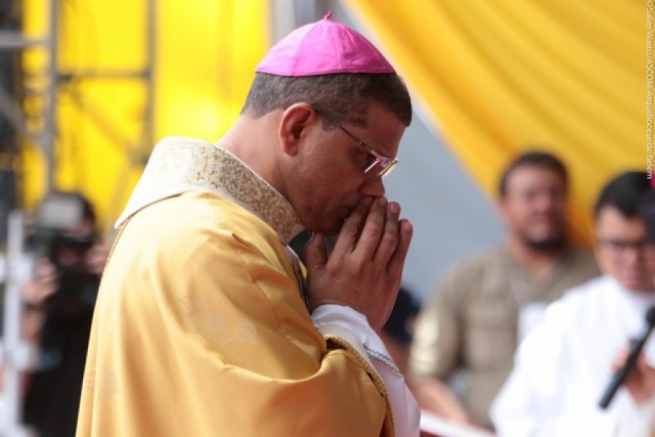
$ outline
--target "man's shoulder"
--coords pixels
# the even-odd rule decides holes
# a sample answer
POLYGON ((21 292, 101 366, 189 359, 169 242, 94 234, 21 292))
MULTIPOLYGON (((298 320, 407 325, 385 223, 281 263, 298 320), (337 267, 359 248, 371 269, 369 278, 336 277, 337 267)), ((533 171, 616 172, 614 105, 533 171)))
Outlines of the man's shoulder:
POLYGON ((506 256, 502 248, 494 248, 476 253, 460 260, 451 266, 442 276, 437 285, 435 295, 443 297, 448 296, 457 300, 467 299, 473 296, 490 294, 495 296, 500 289, 507 288, 502 285, 505 281, 503 263, 506 256))
POLYGON ((602 298, 605 290, 612 286, 612 279, 605 275, 588 280, 588 281, 581 284, 566 291, 562 297, 549 306, 548 310, 548 316, 560 322, 567 320, 575 321, 580 319, 584 313, 596 313, 598 310, 597 305, 602 302, 602 298))
POLYGON ((458 261, 446 272, 446 276, 452 279, 471 279, 479 277, 491 271, 496 272, 501 265, 506 256, 505 250, 500 247, 485 250, 471 255, 458 261))
POLYGON ((259 220, 254 215, 242 207, 218 194, 208 190, 199 190, 181 193, 161 200, 150 205, 143 209, 142 215, 148 215, 148 222, 159 224, 170 224, 174 226, 186 223, 185 229, 193 228, 193 224, 201 225, 208 221, 216 228, 231 227, 236 226, 243 221, 254 223, 259 220))
POLYGON ((610 275, 602 275, 591 279, 566 291, 560 300, 574 303, 591 299, 598 296, 599 290, 606 290, 611 287, 613 287, 616 282, 610 275))
POLYGON ((254 215, 242 207, 211 191, 195 191, 181 194, 160 201, 148 206, 132 217, 127 225, 127 229, 132 228, 138 233, 143 236, 150 234, 159 241, 165 243, 171 243, 175 241, 186 242, 186 245, 201 244, 209 239, 216 243, 222 239, 245 241, 252 241, 260 244, 264 241, 277 241, 274 231, 254 215))
POLYGON ((601 275, 594 253, 586 249, 576 246, 571 246, 560 260, 556 274, 558 277, 557 282, 559 287, 564 287, 561 291, 575 287, 601 275))

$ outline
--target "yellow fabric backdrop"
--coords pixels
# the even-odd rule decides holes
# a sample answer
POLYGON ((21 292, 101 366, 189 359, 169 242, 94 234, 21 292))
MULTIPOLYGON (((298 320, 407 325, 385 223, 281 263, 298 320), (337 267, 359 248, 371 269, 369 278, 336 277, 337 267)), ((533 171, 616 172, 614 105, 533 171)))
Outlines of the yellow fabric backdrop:
POLYGON ((472 177, 489 196, 494 195, 499 171, 519 151, 535 145, 558 154, 569 166, 573 180, 571 222, 576 238, 589 242, 590 209, 601 185, 614 173, 629 168, 646 171, 646 2, 639 0, 499 0, 489 1, 467 0, 343 0, 347 6, 380 44, 418 97, 428 119, 443 135, 454 154, 472 177))
MULTIPOLYGON (((254 67, 268 47, 268 2, 263 0, 198 0, 190 1, 158 0, 155 78, 155 141, 169 134, 196 137, 215 141, 236 118, 254 74, 254 67)), ((60 85, 58 96, 56 158, 55 186, 60 189, 78 189, 96 203, 103 228, 108 229, 121 212, 153 146, 143 141, 142 133, 146 93, 145 82, 137 80, 74 79, 60 85), (109 127, 110 135, 98 127, 97 118, 109 127), (76 103, 75 96, 82 101, 82 108, 76 103)), ((77 71, 86 69, 115 70, 136 70, 143 67, 146 59, 146 4, 144 0, 70 0, 60 3, 59 68, 63 71, 77 71)), ((25 144, 23 159, 23 203, 29 209, 43 196, 46 183, 44 161, 40 151, 34 144, 25 144)), ((42 36, 46 28, 46 0, 26 0, 24 4, 25 32, 33 36, 42 36)), ((42 89, 45 84, 43 68, 46 60, 43 49, 26 50, 24 64, 32 85, 42 89)), ((41 103, 37 95, 26 103, 33 113, 41 103)))

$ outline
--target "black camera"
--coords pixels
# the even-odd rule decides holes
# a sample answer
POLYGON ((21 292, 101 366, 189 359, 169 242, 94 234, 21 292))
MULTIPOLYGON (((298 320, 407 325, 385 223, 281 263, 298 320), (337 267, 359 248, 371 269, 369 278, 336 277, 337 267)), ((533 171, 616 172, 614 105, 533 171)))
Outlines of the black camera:
POLYGON ((44 302, 50 311, 64 315, 72 314, 94 304, 100 277, 95 273, 88 271, 86 263, 87 254, 99 238, 94 229, 95 217, 89 202, 77 193, 50 193, 42 202, 37 212, 33 231, 28 242, 37 257, 44 257, 55 267, 58 290, 44 302))

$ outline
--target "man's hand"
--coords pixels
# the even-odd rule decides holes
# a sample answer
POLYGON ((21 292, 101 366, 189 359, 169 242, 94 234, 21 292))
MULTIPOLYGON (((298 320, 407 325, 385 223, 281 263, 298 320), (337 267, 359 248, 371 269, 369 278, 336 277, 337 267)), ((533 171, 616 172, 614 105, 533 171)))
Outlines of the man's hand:
MULTIPOLYGON (((650 399, 655 393, 655 369, 648 364, 644 354, 640 354, 637 359, 635 366, 629 374, 623 384, 637 404, 641 405, 650 399)), ((623 350, 618 355, 613 363, 612 369, 615 372, 623 366, 627 360, 628 354, 628 350, 623 350)))
POLYGON ((58 289, 58 284, 56 276, 56 269, 54 265, 46 259, 42 258, 37 261, 34 277, 33 279, 25 284, 22 289, 22 296, 24 301, 37 307, 42 305, 48 297, 54 293, 58 289))
POLYGON ((319 233, 314 235, 305 248, 306 261, 310 294, 310 311, 323 304, 337 304, 351 307, 365 315, 373 329, 379 332, 389 316, 399 289, 404 264, 413 232, 411 224, 405 219, 399 221, 400 207, 396 202, 389 203, 384 197, 375 199, 365 197, 346 220, 337 238, 332 252, 328 254, 325 237, 319 233))
POLYGON ((89 250, 86 255, 85 260, 87 271, 91 273, 95 274, 99 276, 102 274, 109 255, 110 249, 109 245, 99 240, 95 242, 93 246, 89 250))

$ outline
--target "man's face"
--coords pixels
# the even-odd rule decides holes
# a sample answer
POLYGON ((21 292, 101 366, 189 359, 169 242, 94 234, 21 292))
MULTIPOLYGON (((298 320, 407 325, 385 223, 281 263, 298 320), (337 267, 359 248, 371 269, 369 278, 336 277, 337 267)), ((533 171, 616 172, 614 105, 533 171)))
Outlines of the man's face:
POLYGON ((527 165, 514 169, 507 178, 506 196, 499 201, 499 211, 510 232, 520 238, 525 244, 536 249, 558 247, 565 240, 566 190, 565 183, 560 174, 549 168, 537 165, 527 165))
MULTIPOLYGON (((344 220, 364 196, 377 197, 383 196, 385 192, 381 177, 373 172, 366 175, 364 171, 375 158, 351 136, 338 127, 325 131, 320 120, 309 133, 292 170, 294 182, 288 191, 290 200, 296 209, 304 225, 309 229, 333 235, 338 233, 344 220)), ((349 124, 341 124, 346 130, 380 155, 391 158, 395 158, 405 126, 395 115, 376 105, 372 105, 369 109, 366 118, 368 122, 366 128, 349 124)))
POLYGON ((64 243, 60 246, 56 255, 56 260, 58 264, 68 270, 81 272, 86 270, 86 254, 90 246, 86 246, 86 241, 93 239, 94 224, 92 220, 88 219, 83 219, 79 224, 74 227, 63 232, 61 238, 64 243))
POLYGON ((596 220, 595 228, 596 238, 596 254, 599 265, 603 273, 613 276, 622 286, 630 290, 637 291, 652 290, 655 273, 655 245, 649 240, 644 221, 640 216, 628 217, 624 216, 619 210, 612 206, 605 206, 600 211, 596 220))

